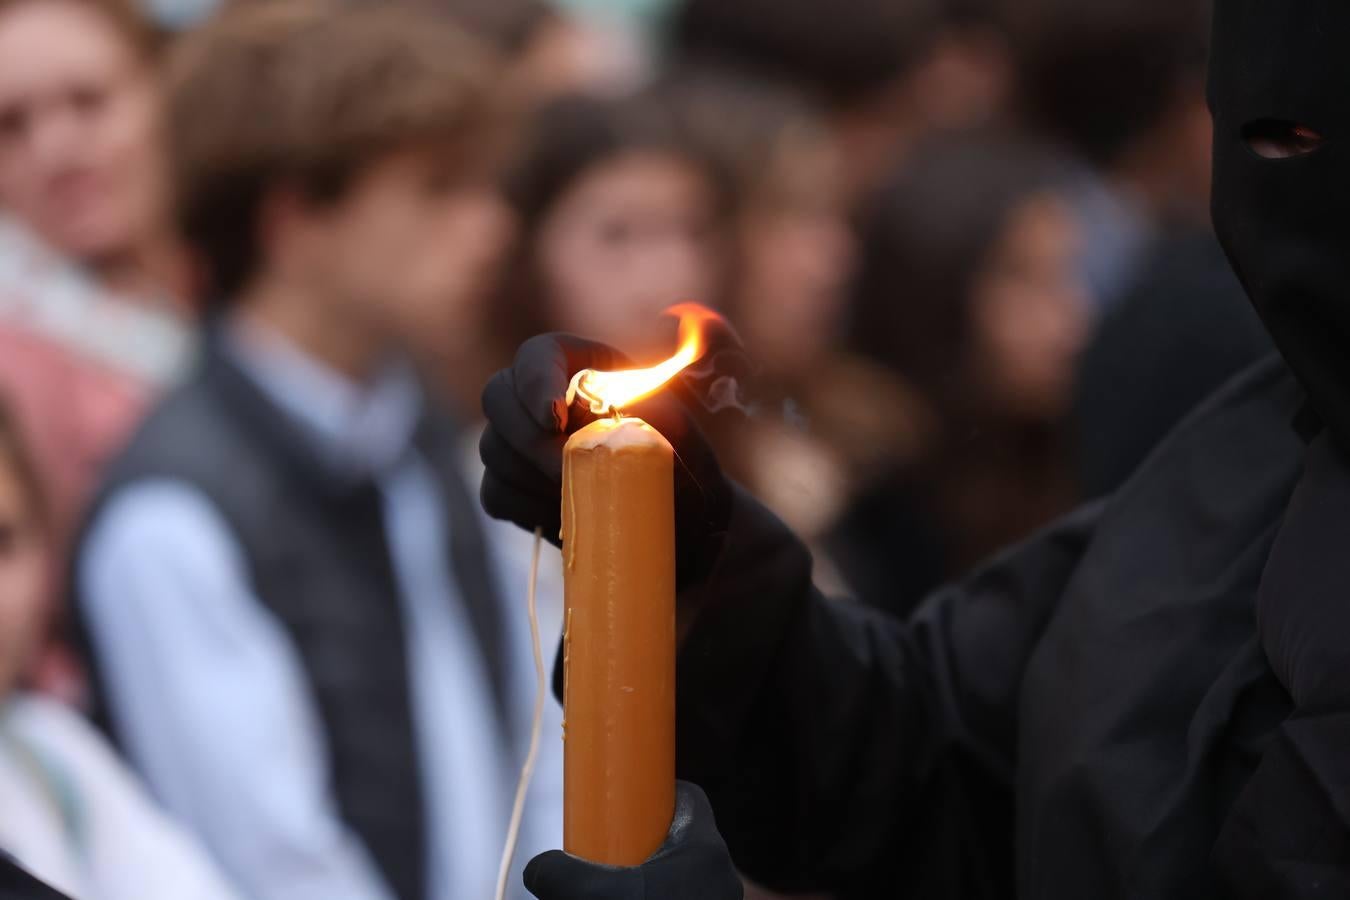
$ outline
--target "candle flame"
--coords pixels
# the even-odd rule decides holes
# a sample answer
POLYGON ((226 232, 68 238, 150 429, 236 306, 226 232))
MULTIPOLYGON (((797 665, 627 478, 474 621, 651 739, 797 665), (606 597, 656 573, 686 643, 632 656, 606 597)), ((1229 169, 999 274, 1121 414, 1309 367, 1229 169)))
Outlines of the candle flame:
POLYGON ((651 367, 610 372, 586 369, 576 373, 569 386, 566 399, 569 406, 577 397, 584 401, 592 413, 597 415, 616 414, 629 405, 652 394, 701 357, 705 350, 705 324, 722 319, 718 314, 698 304, 685 302, 668 308, 664 314, 679 317, 678 348, 673 356, 651 367))

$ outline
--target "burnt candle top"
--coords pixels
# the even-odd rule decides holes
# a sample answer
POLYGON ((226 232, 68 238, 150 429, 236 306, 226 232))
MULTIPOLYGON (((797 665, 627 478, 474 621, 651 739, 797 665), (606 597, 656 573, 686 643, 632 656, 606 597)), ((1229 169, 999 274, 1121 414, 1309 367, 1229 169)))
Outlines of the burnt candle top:
POLYGON ((583 451, 604 448, 615 452, 628 448, 644 448, 659 447, 673 453, 673 449, 664 436, 640 418, 628 417, 617 419, 607 417, 598 420, 577 431, 567 442, 567 449, 583 451))

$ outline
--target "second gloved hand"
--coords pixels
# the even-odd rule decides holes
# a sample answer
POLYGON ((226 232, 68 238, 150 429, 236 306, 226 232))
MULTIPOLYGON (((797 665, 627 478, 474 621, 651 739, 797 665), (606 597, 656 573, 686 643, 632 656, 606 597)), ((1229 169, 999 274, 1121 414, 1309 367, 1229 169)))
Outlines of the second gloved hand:
MULTIPOLYGON (((545 335, 531 339, 521 347, 511 368, 498 372, 484 389, 483 406, 488 423, 479 449, 486 469, 482 489, 482 502, 489 515, 515 523, 528 530, 542 528, 544 536, 555 543, 559 541, 563 447, 568 435, 594 418, 579 405, 568 408, 565 397, 572 375, 583 369, 612 370, 630 367, 632 363, 610 347, 565 335, 545 335)), ((705 578, 717 556, 730 514, 732 492, 712 450, 677 395, 684 389, 678 378, 667 387, 623 412, 643 419, 665 436, 676 451, 675 493, 676 507, 677 575, 682 588, 705 578)))
POLYGON ((681 781, 677 786, 676 810, 667 840, 657 852, 639 867, 617 867, 595 864, 559 851, 550 851, 531 860, 524 872, 525 887, 540 900, 743 900, 743 886, 715 824, 713 812, 701 788, 681 781))

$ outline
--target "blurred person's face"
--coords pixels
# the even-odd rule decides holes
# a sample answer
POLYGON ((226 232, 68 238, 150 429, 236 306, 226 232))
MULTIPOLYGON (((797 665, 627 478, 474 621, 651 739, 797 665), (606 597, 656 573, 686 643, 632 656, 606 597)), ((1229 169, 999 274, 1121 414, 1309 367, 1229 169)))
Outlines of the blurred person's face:
POLYGON ((430 150, 412 150, 388 155, 360 173, 335 205, 291 216, 295 225, 288 268, 306 281, 308 292, 321 296, 344 320, 366 330, 370 335, 414 349, 444 352, 449 344, 475 341, 481 306, 495 280, 514 226, 509 211, 486 179, 464 179, 463 167, 430 150))
POLYGON ((1077 225, 1064 201, 1052 195, 1040 195, 1024 201, 1011 215, 1003 233, 975 280, 972 299, 973 359, 984 377, 984 386, 1004 413, 1022 418, 1048 419, 1063 415, 1070 401, 1076 360, 1087 335, 1087 299, 1075 268, 1079 237, 1077 225))
POLYGON ((835 110, 830 116, 830 125, 843 157, 844 190, 850 206, 860 205, 880 183, 891 166, 904 157, 914 140, 911 131, 915 124, 902 88, 894 88, 865 103, 835 110))
POLYGON ((1012 63, 1006 41, 989 28, 976 26, 964 28, 949 28, 941 35, 911 78, 910 94, 913 98, 916 114, 924 131, 968 129, 992 121, 1005 106, 1012 88, 1012 63))
POLYGON ((843 172, 847 194, 853 203, 862 203, 891 170, 920 142, 935 133, 973 128, 996 118, 1006 105, 1013 88, 1009 50, 997 35, 977 29, 949 29, 935 40, 932 47, 905 72, 870 97, 832 111, 831 124, 846 161, 843 172))
POLYGON ((46 546, 24 485, 4 451, 0 449, 0 697, 8 693, 26 665, 37 641, 44 615, 47 568, 46 546))
POLYGON ((58 249, 82 261, 97 262, 126 252, 166 224, 166 180, 161 131, 161 109, 153 74, 113 24, 93 8, 75 0, 24 0, 0 12, 0 204, 58 249))
POLYGON ((640 356, 657 349, 670 330, 660 313, 671 304, 689 301, 715 305, 720 266, 716 244, 715 205, 711 187, 701 171, 677 157, 645 152, 620 157, 594 167, 561 197, 541 224, 534 261, 549 314, 559 328, 606 342, 640 356))
POLYGON ((845 218, 835 156, 830 145, 798 143, 785 149, 774 180, 779 186, 752 203, 739 224, 740 274, 735 321, 753 357, 766 373, 782 375, 799 371, 826 353, 839 333, 845 286, 853 256, 853 239, 845 218))

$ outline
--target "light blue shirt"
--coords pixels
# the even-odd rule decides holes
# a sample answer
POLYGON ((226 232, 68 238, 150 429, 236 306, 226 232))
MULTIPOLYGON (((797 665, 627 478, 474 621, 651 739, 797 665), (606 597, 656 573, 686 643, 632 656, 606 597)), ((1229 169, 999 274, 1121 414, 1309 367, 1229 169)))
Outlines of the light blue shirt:
POLYGON ((1067 196, 1083 235, 1078 264, 1079 273, 1093 304, 1092 312, 1098 316, 1106 315, 1128 292, 1154 237, 1153 228, 1141 202, 1124 189, 1113 187, 1098 175, 1085 167, 1077 170, 1067 185, 1067 196))
MULTIPOLYGON (((105 671, 112 707, 130 756, 165 806, 200 835, 238 885, 254 900, 392 900, 392 893, 362 843, 342 822, 331 788, 322 726, 303 666, 286 630, 254 594, 243 552, 218 510, 199 490, 184 482, 163 479, 134 483, 109 499, 91 528, 77 571, 89 627, 105 671)), ((365 388, 345 381, 272 334, 236 326, 227 337, 227 351, 270 400, 304 428, 336 475, 376 476, 406 623, 412 698, 428 817, 428 898, 439 900, 491 897, 523 745, 503 748, 485 667, 445 551, 448 525, 429 466, 410 445, 421 409, 421 397, 408 371, 394 367, 365 388)), ((561 841, 561 747, 545 740, 517 863, 561 841)), ((533 685, 523 598, 504 594, 503 627, 512 639, 508 692, 519 735, 526 735, 533 685)))

